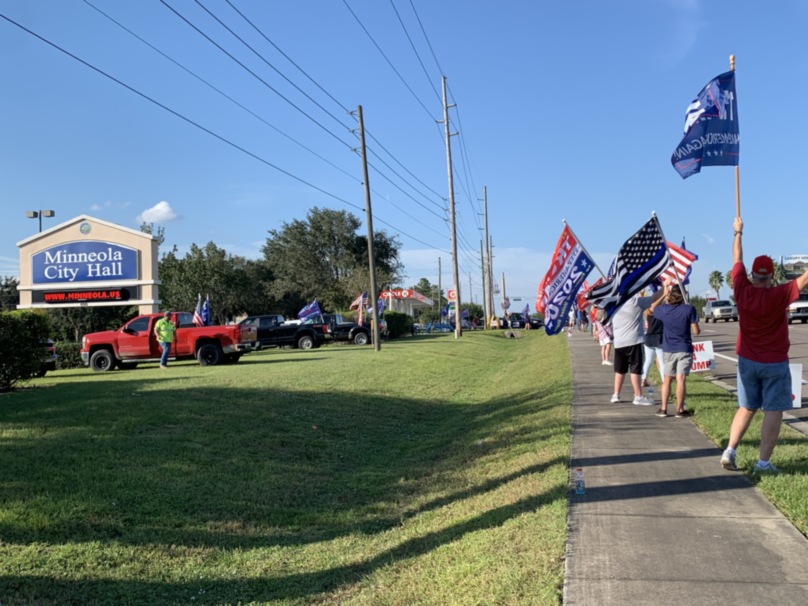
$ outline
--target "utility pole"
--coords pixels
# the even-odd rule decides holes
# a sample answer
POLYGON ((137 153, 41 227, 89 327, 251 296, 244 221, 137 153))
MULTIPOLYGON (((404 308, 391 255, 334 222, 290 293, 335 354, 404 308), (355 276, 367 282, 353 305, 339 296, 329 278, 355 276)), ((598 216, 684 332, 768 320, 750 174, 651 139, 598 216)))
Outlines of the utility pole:
POLYGON ((487 186, 484 186, 484 194, 483 198, 484 204, 484 235, 486 243, 487 257, 486 283, 487 285, 487 297, 486 301, 489 315, 486 320, 486 328, 488 328, 491 320, 495 314, 494 309, 493 286, 492 253, 492 243, 489 235, 488 224, 487 195, 487 186))
POLYGON ((370 294, 369 299, 372 306, 372 336, 375 352, 380 351, 380 343, 378 309, 374 252, 373 241, 373 230, 371 204, 371 192, 369 184, 369 178, 366 154, 366 149, 362 107, 360 104, 357 110, 359 129, 364 186, 365 190, 366 208, 366 216, 368 236, 368 249, 370 280, 370 294))
POLYGON ((451 137, 448 113, 449 106, 447 103, 446 76, 442 76, 442 81, 444 125, 446 145, 449 202, 450 216, 453 275, 453 283, 455 291, 455 339, 459 338, 462 334, 462 330, 460 318, 461 295, 457 251, 456 221, 451 150, 450 136, 451 137))
POLYGON ((502 299, 503 317, 504 315, 507 321, 507 311, 510 305, 508 299, 507 301, 505 282, 505 275, 503 271, 501 275, 502 283, 502 299))
POLYGON ((437 300, 438 308, 439 320, 440 322, 440 317, 442 298, 442 274, 441 261, 441 257, 438 257, 438 287, 437 300))
POLYGON ((482 283, 482 303, 484 310, 484 316, 483 325, 485 330, 489 311, 488 313, 487 283, 486 285, 486 268, 485 257, 483 251, 483 242, 481 239, 480 244, 481 273, 482 283))

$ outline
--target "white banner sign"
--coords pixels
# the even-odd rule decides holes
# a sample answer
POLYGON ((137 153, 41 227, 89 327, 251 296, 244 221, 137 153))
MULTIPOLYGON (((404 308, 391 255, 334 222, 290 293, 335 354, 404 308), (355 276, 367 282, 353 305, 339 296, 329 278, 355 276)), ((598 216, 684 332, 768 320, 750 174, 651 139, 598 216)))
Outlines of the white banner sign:
POLYGON ((802 404, 801 403, 802 374, 803 368, 803 364, 789 364, 792 382, 792 408, 800 408, 802 404))
POLYGON ((691 367, 691 372, 703 372, 713 370, 715 369, 715 359, 712 341, 706 341, 702 342, 693 342, 693 361, 691 367))

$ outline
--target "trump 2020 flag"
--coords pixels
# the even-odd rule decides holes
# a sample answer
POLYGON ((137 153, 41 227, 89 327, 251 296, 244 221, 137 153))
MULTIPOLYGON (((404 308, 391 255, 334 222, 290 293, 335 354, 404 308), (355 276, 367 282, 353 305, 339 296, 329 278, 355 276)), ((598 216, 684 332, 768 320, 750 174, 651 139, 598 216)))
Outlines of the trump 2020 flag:
POLYGON ((646 224, 623 244, 616 257, 614 276, 599 286, 592 288, 587 295, 589 302, 605 310, 604 324, 608 324, 616 310, 633 296, 647 286, 664 272, 670 262, 665 241, 655 215, 646 224))
POLYGON ((710 81, 687 108, 684 130, 684 137, 672 154, 671 161, 675 169, 683 179, 700 172, 702 166, 732 165, 736 167, 739 163, 739 130, 734 71, 729 71, 710 81))
POLYGON ((212 324, 210 304, 209 299, 209 295, 206 295, 206 299, 202 306, 201 314, 204 325, 208 326, 212 324))
POLYGON ((545 330, 548 335, 558 334, 565 326, 569 310, 581 285, 594 266, 594 261, 590 258, 566 224, 556 246, 550 267, 539 286, 536 304, 536 310, 544 315, 545 330))
POLYGON ((202 311, 202 303, 201 294, 199 294, 197 304, 193 316, 193 324, 197 326, 205 326, 205 322, 203 318, 202 311))
POLYGON ((313 301, 302 308, 299 312, 297 316, 300 320, 304 321, 321 315, 321 310, 315 298, 313 301))

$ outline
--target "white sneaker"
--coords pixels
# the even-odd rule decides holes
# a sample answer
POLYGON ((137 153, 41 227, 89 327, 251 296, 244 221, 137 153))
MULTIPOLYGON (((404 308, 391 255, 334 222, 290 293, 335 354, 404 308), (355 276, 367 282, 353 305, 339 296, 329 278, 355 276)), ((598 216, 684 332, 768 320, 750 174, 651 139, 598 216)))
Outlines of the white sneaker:
POLYGON ((613 394, 610 400, 611 403, 618 403, 621 401, 618 394, 614 393, 616 394, 613 394))
POLYGON ((644 396, 635 396, 633 400, 633 404, 636 405, 645 406, 649 406, 654 404, 653 402, 644 396))
POLYGON ((613 363, 607 360, 602 363, 605 365, 612 366, 613 364, 613 363))

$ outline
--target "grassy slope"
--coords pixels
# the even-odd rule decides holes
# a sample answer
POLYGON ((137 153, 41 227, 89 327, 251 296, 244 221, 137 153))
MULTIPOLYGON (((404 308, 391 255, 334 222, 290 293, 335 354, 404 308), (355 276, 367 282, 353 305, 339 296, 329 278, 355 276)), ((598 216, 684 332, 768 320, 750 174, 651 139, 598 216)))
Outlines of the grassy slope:
POLYGON ((452 335, 432 335, 385 343, 378 354, 370 347, 326 347, 309 352, 272 351, 246 356, 238 365, 207 368, 184 362, 162 372, 154 366, 102 374, 79 371, 58 372, 34 383, 33 389, 0 397, 0 600, 4 604, 311 604, 559 604, 563 571, 570 430, 570 372, 566 341, 534 331, 515 341, 499 333, 470 333, 456 341, 452 335))

